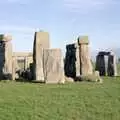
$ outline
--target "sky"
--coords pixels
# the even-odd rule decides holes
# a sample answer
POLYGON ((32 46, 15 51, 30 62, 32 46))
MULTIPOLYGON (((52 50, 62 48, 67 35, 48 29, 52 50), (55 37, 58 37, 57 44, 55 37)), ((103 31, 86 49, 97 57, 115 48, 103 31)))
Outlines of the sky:
POLYGON ((70 44, 76 41, 78 37, 78 36, 87 35, 89 36, 90 46, 90 47, 92 51, 97 50, 104 50, 116 48, 120 48, 120 0, 0 0, 0 34, 7 34, 5 33, 12 35, 13 50, 17 52, 19 51, 23 52, 24 51, 32 51, 35 31, 39 31, 42 30, 48 32, 49 32, 50 38, 51 48, 61 48, 64 52, 65 50, 65 46, 66 44, 70 44))

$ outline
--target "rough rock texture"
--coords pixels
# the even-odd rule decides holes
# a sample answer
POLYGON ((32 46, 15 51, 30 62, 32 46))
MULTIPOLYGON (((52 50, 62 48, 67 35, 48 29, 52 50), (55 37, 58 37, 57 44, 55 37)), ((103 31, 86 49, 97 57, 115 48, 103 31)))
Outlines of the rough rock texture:
POLYGON ((96 77, 95 81, 98 82, 103 83, 103 81, 101 77, 100 78, 100 74, 99 71, 95 71, 94 73, 95 79, 96 77))
POLYGON ((83 36, 78 38, 78 43, 80 46, 79 50, 80 49, 79 51, 80 57, 80 74, 83 75, 88 75, 93 74, 93 69, 91 60, 90 55, 89 44, 88 37, 87 36, 83 36))
POLYGON ((96 82, 103 83, 103 81, 100 76, 99 73, 99 71, 96 71, 92 74, 86 75, 82 75, 78 77, 75 78, 75 81, 83 81, 96 82))
POLYGON ((76 77, 79 76, 80 76, 80 66, 81 68, 80 61, 80 54, 79 53, 80 47, 77 43, 76 45, 76 59, 75 63, 76 67, 76 77))
POLYGON ((12 37, 8 35, 0 35, 0 59, 1 57, 0 62, 0 78, 3 79, 7 79, 11 80, 12 78, 12 42, 11 44, 12 37))
POLYGON ((74 79, 70 77, 65 77, 65 82, 73 83, 74 81, 74 79))
POLYGON ((16 78, 16 63, 17 65, 16 57, 13 57, 12 64, 12 80, 15 80, 16 78))
POLYGON ((109 52, 103 51, 101 52, 99 52, 96 58, 96 71, 97 69, 100 73, 100 76, 106 76, 104 75, 113 76, 117 76, 117 71, 116 58, 113 52, 109 52), (105 61, 105 56, 108 56, 108 65, 107 63, 106 65, 107 61, 105 61))
POLYGON ((76 51, 75 44, 68 44, 70 45, 66 45, 66 53, 65 60, 64 65, 65 63, 64 67, 65 75, 68 77, 74 78, 76 75, 76 51))
POLYGON ((64 67, 65 75, 68 77, 75 78, 75 77, 80 75, 80 67, 79 52, 79 48, 78 44, 70 44, 66 46, 66 55, 64 63, 65 64, 64 67))
POLYGON ((33 62, 34 66, 33 64, 34 68, 34 80, 42 82, 44 82, 44 78, 43 65, 43 49, 49 48, 49 34, 46 32, 36 32, 35 35, 34 43, 33 50, 33 62))
POLYGON ((96 70, 99 71, 100 75, 101 76, 105 76, 106 74, 105 64, 105 60, 104 55, 102 55, 98 54, 96 58, 96 70))
POLYGON ((116 58, 114 54, 112 52, 108 57, 108 66, 107 73, 108 71, 108 76, 117 76, 117 69, 116 58))
POLYGON ((62 51, 59 49, 44 49, 44 71, 45 83, 63 83, 65 82, 64 75, 64 68, 62 55, 62 51))

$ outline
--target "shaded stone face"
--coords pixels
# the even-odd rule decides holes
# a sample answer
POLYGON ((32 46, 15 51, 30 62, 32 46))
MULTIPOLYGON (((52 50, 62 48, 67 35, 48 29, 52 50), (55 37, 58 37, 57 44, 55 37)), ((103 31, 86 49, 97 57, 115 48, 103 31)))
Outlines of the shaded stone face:
POLYGON ((96 58, 96 70, 99 71, 100 75, 101 76, 105 76, 106 74, 105 64, 105 60, 104 55, 98 55, 96 58))
POLYGON ((0 79, 10 79, 11 81, 12 77, 12 48, 11 37, 6 35, 0 35, 0 79))
POLYGON ((116 59, 115 55, 109 55, 108 58, 108 66, 107 73, 108 71, 108 76, 117 76, 117 70, 116 59))
POLYGON ((63 62, 62 51, 59 49, 44 49, 44 71, 45 83, 64 83, 65 79, 64 78, 64 67, 63 62))
POLYGON ((65 66, 65 74, 68 78, 69 77, 75 78, 81 75, 86 75, 93 74, 93 69, 92 62, 90 57, 90 53, 89 46, 88 36, 81 36, 80 38, 79 36, 77 43, 75 44, 71 44, 66 46, 66 51, 65 66))
POLYGON ((49 48, 49 36, 47 32, 37 32, 36 31, 34 40, 33 53, 33 59, 34 73, 34 79, 38 81, 44 82, 44 78, 43 67, 43 51, 44 49, 49 48))
POLYGON ((99 52, 96 58, 96 70, 98 70, 99 71, 101 76, 106 76, 104 75, 112 76, 116 76, 117 75, 117 71, 116 58, 113 52, 109 52, 104 51, 100 52, 99 52), (108 58, 108 63, 107 65, 107 60, 105 63, 105 56, 109 57, 108 58), (106 69, 107 67, 107 71, 106 69))
MULTIPOLYGON (((77 61, 76 56, 76 49, 75 44, 70 44, 66 46, 66 51, 65 64, 64 68, 65 72, 65 75, 68 77, 75 78, 76 76, 76 59, 77 61)), ((80 70, 81 69, 77 70, 80 71, 80 70)), ((78 56, 79 58, 79 55, 78 56)))

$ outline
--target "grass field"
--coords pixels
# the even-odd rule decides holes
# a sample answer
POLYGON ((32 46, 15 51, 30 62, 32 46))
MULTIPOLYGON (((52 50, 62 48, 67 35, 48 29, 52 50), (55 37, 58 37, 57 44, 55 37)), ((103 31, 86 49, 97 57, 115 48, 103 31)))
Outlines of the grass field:
POLYGON ((73 83, 62 85, 48 85, 31 83, 9 82, 0 82, 0 120, 120 120, 120 78, 104 78, 104 82, 103 84, 95 83, 83 82, 77 83, 73 83))

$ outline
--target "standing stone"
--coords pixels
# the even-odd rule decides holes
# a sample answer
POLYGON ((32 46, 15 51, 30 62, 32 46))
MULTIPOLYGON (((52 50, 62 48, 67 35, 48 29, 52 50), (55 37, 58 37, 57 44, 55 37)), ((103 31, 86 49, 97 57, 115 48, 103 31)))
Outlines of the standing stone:
POLYGON ((76 53, 75 44, 68 44, 70 45, 66 45, 66 50, 65 63, 64 68, 66 77, 67 76, 68 77, 75 78, 76 74, 76 67, 75 69, 76 65, 75 67, 76 55, 75 57, 76 53))
POLYGON ((108 57, 108 66, 107 73, 108 71, 108 76, 117 76, 117 71, 116 58, 114 54, 114 52, 113 54, 112 51, 108 57))
POLYGON ((12 37, 8 35, 0 35, 0 59, 1 57, 0 64, 0 75, 1 73, 0 77, 3 79, 7 79, 11 80, 12 78, 12 42, 11 44, 12 37))
POLYGON ((63 62, 62 51, 59 49, 44 49, 44 69, 45 83, 63 83, 65 82, 64 75, 64 67, 63 62))
POLYGON ((104 55, 102 54, 98 54, 96 58, 96 70, 99 71, 100 75, 101 76, 105 76, 106 74, 105 61, 104 55))
POLYGON ((34 43, 33 50, 33 59, 34 73, 34 80, 42 82, 44 82, 44 78, 43 67, 43 49, 49 48, 49 34, 46 32, 36 32, 35 35, 34 43))
POLYGON ((65 75, 68 77, 75 78, 75 77, 80 75, 80 68, 79 53, 79 46, 76 44, 70 44, 66 46, 66 50, 65 65, 64 64, 65 75))
POLYGON ((80 51, 79 49, 80 55, 80 74, 83 75, 88 75, 93 74, 93 69, 90 56, 89 45, 88 37, 86 36, 82 36, 78 38, 78 43, 80 46, 80 51))
POLYGON ((76 42, 76 63, 75 61, 76 69, 76 77, 80 76, 80 56, 79 51, 80 53, 79 49, 80 51, 80 47, 76 42))
POLYGON ((12 80, 15 80, 16 78, 16 66, 17 68, 16 64, 17 65, 16 61, 17 63, 16 58, 17 57, 13 57, 12 66, 12 80))

